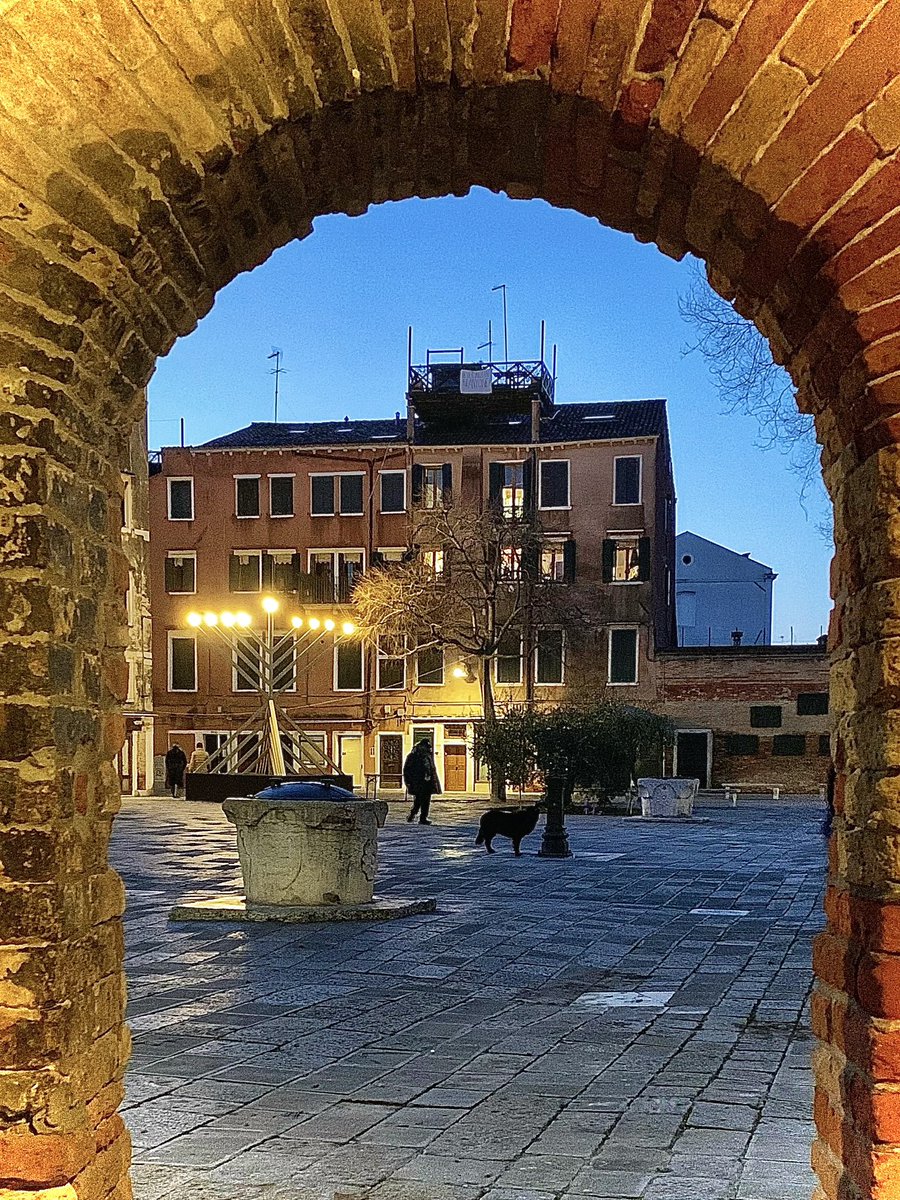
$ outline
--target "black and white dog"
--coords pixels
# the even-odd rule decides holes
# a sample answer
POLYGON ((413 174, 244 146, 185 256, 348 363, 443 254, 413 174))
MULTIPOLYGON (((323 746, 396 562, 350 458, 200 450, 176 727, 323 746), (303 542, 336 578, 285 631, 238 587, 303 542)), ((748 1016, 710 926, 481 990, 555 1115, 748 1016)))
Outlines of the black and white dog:
POLYGON ((509 809, 493 808, 482 814, 475 845, 485 845, 488 853, 494 853, 492 841, 497 835, 512 839, 515 855, 520 857, 520 844, 523 838, 534 830, 540 817, 540 808, 536 805, 509 809))

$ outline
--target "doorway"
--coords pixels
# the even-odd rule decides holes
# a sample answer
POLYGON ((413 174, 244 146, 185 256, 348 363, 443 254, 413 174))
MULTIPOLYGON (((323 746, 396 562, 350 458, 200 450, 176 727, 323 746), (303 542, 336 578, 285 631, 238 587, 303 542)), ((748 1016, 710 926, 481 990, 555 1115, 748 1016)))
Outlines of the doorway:
POLYGON ((711 731, 679 731, 675 734, 675 750, 674 773, 679 777, 699 780, 701 790, 709 787, 711 731))
POLYGON ((355 786, 361 785, 363 781, 363 740, 360 734, 337 734, 338 748, 338 762, 342 773, 351 777, 355 786))
POLYGON ((402 788, 403 738, 402 734, 396 733, 380 734, 379 741, 379 767, 380 787, 397 791, 402 788))
POLYGON ((467 757, 465 744, 445 743, 443 755, 444 776, 443 787, 445 792, 464 792, 467 788, 467 757))

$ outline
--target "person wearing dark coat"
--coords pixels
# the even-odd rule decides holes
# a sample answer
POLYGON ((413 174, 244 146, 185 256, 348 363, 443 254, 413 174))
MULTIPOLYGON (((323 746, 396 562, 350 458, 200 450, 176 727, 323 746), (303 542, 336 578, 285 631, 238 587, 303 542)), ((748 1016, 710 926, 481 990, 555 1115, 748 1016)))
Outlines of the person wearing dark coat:
POLYGON ((432 796, 442 791, 431 746, 427 739, 421 739, 413 748, 405 760, 403 770, 404 783, 408 791, 413 797, 413 806, 406 820, 412 823, 418 813, 420 824, 429 825, 428 815, 432 796))
POLYGON ((165 783, 167 790, 171 789, 172 797, 177 799, 179 787, 183 787, 185 770, 187 766, 187 756, 180 745, 175 744, 167 752, 165 756, 165 768, 166 772, 165 783))

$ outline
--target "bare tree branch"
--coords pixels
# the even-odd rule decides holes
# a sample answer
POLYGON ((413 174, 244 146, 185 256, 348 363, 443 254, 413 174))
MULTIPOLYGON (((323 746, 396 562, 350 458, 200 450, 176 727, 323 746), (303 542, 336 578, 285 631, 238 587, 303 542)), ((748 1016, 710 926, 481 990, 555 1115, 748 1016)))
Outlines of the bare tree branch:
MULTIPOLYGON (((787 457, 791 468, 799 478, 801 505, 813 500, 817 510, 824 505, 831 513, 820 470, 820 451, 816 441, 813 417, 798 410, 793 384, 788 373, 774 362, 766 339, 753 323, 742 316, 710 287, 698 263, 690 287, 679 298, 679 314, 696 330, 696 339, 685 348, 686 353, 699 352, 704 359, 716 386, 726 412, 739 412, 755 418, 759 431, 758 445, 764 449, 776 449, 787 457)), ((830 526, 823 530, 819 519, 816 526, 830 539, 830 526)))

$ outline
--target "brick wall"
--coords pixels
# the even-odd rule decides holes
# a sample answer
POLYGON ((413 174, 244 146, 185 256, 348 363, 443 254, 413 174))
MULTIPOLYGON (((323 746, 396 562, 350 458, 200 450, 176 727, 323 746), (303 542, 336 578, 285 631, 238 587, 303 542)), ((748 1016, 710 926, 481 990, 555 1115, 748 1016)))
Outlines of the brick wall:
POLYGON ((128 1197, 128 1136, 116 1111, 127 1052, 119 916, 124 897, 105 856, 118 790, 112 760, 122 743, 125 564, 118 507, 125 443, 155 361, 208 312, 218 290, 331 212, 360 213, 377 201, 464 192, 476 184, 574 209, 679 256, 691 251, 706 263, 712 284, 755 321, 793 377, 802 410, 814 414, 836 521, 831 639, 837 820, 831 849, 828 930, 816 946, 817 1199, 887 1200, 900 1190, 899 1059, 884 1022, 900 1018, 900 814, 897 643, 900 621, 900 264, 898 246, 900 1, 678 0, 485 0, 473 3, 255 5, 97 0, 77 5, 46 2, 0 5, 0 145, 4 220, 0 224, 0 653, 0 900, 4 1068, 0 1075, 0 1158, 6 1190, 97 1200, 128 1197))
POLYGON ((710 731, 711 743, 711 786, 754 783, 775 785, 797 793, 815 793, 824 782, 830 758, 823 740, 829 733, 829 715, 816 711, 817 699, 828 693, 829 658, 825 649, 815 646, 789 647, 777 645, 766 647, 738 647, 682 648, 657 655, 659 707, 675 722, 676 730, 710 731))

